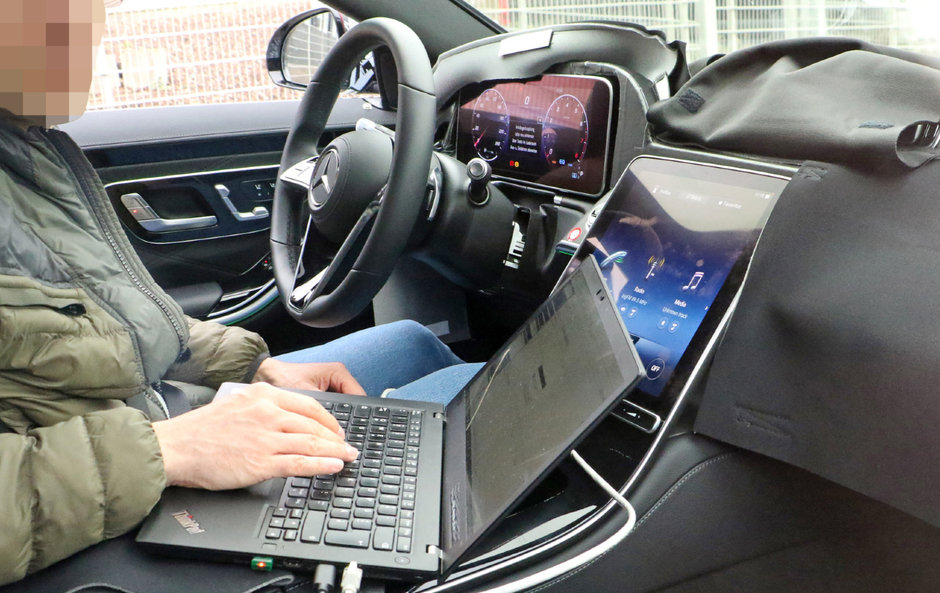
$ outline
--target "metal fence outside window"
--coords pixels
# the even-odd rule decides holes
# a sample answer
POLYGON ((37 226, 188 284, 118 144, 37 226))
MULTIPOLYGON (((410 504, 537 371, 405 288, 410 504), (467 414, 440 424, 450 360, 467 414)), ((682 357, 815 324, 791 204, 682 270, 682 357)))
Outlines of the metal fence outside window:
POLYGON ((473 5, 495 21, 512 30, 580 20, 612 20, 635 23, 664 32, 668 39, 681 39, 688 43, 689 53, 692 59, 731 51, 759 43, 795 37, 828 36, 846 36, 937 55, 940 51, 940 43, 932 25, 934 19, 924 22, 924 13, 940 16, 936 0, 624 0, 613 2, 582 0, 469 0, 473 5))
POLYGON ((109 14, 102 50, 98 58, 89 109, 108 109, 176 105, 297 99, 299 93, 274 86, 265 69, 265 52, 270 37, 279 26, 291 17, 317 6, 308 0, 189 0, 182 2, 167 0, 127 0, 122 8, 109 14))
MULTIPOLYGON (((102 109, 187 104, 297 99, 299 93, 274 87, 264 68, 265 49, 272 32, 290 17, 319 5, 309 0, 126 0, 121 8, 110 14, 89 108, 102 109)), ((470 0, 471 4, 498 23, 511 30, 582 20, 613 20, 634 23, 664 32, 667 38, 686 40, 691 59, 785 38, 824 35, 848 36, 936 55, 940 54, 940 44, 933 24, 940 15, 940 3, 935 0, 620 0, 470 0)))

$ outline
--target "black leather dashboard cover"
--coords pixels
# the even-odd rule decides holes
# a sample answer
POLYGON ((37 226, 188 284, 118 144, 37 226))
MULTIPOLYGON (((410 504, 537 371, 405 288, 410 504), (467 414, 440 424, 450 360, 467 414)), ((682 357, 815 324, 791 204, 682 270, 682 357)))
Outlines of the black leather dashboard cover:
POLYGON ((913 171, 900 164, 865 170, 815 162, 802 166, 782 195, 758 243, 736 312, 714 359, 695 425, 695 431, 796 465, 896 507, 933 524, 940 525, 940 339, 940 199, 940 162, 932 161, 913 171))
POLYGON ((887 47, 877 46, 851 39, 817 38, 774 42, 745 49, 717 59, 690 79, 674 96, 651 107, 647 115, 657 138, 668 142, 695 145, 718 150, 792 160, 814 159, 845 164, 899 162, 914 168, 940 154, 930 142, 937 130, 920 124, 940 121, 940 60, 887 47), (918 132, 929 132, 918 141, 918 132))
MULTIPOLYGON (((501 43, 517 35, 512 33, 484 38, 442 54, 434 67, 434 81, 439 107, 443 106, 462 88, 469 84, 483 81, 521 79, 541 75, 553 66, 569 62, 594 62, 625 65, 634 73, 655 84, 663 79, 682 80, 686 71, 682 42, 667 43, 664 34, 634 25, 595 22, 563 24, 551 27, 550 46, 502 55, 501 43)), ((534 30, 543 31, 549 28, 534 30)))

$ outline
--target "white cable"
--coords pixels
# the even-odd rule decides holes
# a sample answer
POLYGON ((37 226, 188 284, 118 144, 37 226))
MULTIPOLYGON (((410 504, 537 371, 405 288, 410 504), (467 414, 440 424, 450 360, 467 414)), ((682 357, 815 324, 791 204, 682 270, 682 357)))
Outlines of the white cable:
POLYGON ((576 450, 572 450, 570 455, 593 480, 627 511, 629 516, 628 523, 635 523, 636 517, 635 510, 629 501, 621 495, 621 493, 614 488, 595 470, 584 460, 576 450))
POLYGON ((513 593, 527 590, 564 574, 579 567, 589 561, 602 555, 623 541, 632 531, 636 522, 636 512, 632 505, 591 467, 587 463, 576 451, 572 450, 570 455, 599 486, 627 511, 628 519, 625 525, 619 529, 616 533, 601 544, 563 562, 521 579, 494 588, 483 590, 478 593, 513 593))
POLYGON ((341 593, 358 593, 361 585, 362 575, 362 570, 356 562, 351 562, 344 570, 341 578, 340 589, 341 593))

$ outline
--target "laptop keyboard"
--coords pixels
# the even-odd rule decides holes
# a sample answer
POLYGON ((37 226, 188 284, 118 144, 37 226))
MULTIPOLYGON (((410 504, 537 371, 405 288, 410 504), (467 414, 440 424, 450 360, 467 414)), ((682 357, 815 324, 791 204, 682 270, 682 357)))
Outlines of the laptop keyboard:
POLYGON ((322 402, 325 408, 331 411, 345 431, 347 441, 360 450, 360 457, 335 475, 289 478, 265 529, 264 538, 268 540, 298 541, 402 553, 411 553, 417 486, 418 452, 424 411, 402 410, 375 405, 322 402))

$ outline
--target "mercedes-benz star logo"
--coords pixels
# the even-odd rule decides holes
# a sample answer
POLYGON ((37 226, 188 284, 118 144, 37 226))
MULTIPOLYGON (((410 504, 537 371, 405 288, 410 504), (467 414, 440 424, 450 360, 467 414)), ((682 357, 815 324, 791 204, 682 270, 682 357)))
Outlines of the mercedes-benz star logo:
POLYGON ((310 206, 313 209, 321 208, 329 199, 335 185, 334 186, 339 170, 339 159, 335 150, 328 150, 319 160, 313 178, 309 192, 310 206))

